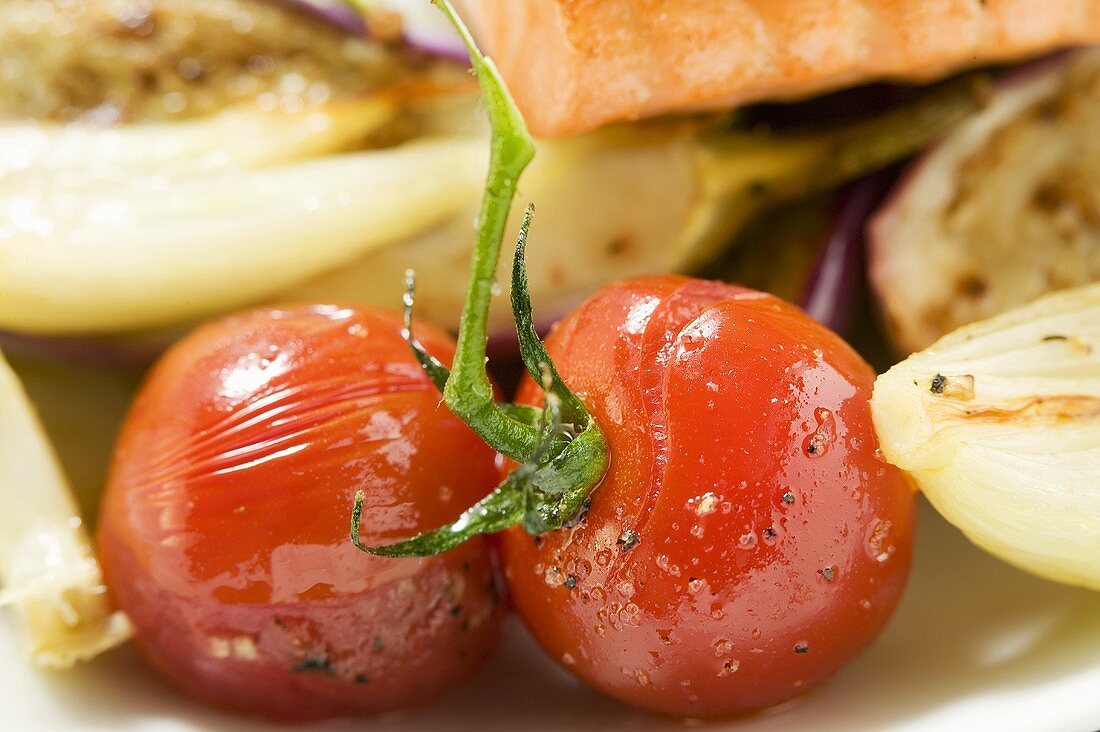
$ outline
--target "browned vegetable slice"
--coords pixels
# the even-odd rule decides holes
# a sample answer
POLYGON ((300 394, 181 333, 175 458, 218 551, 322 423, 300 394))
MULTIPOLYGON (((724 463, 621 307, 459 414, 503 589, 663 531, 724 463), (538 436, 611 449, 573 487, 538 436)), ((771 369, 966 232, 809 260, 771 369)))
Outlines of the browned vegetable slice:
POLYGON ((451 78, 466 73, 462 65, 440 63, 399 47, 352 36, 316 18, 288 9, 288 4, 261 0, 10 0, 0 3, 0 114, 54 121, 90 121, 98 123, 181 120, 206 115, 238 103, 256 100, 270 109, 293 112, 376 91, 430 70, 451 78))
POLYGON ((1079 52, 1002 83, 984 110, 959 127, 938 147, 915 164, 904 183, 872 222, 872 278, 897 346, 906 352, 920 350, 955 328, 1022 304, 1048 292, 1100 279, 1100 51, 1079 52))

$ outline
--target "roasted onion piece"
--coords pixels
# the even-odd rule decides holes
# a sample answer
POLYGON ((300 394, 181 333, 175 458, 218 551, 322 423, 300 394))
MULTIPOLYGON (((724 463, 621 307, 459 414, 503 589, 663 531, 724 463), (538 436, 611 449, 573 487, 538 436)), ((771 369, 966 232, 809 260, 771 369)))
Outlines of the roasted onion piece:
POLYGON ((909 472, 934 506, 978 545, 1014 565, 1049 579, 1100 590, 1100 285, 1091 285, 1055 294, 993 318, 961 328, 899 364, 877 380, 871 408, 885 459, 909 472))

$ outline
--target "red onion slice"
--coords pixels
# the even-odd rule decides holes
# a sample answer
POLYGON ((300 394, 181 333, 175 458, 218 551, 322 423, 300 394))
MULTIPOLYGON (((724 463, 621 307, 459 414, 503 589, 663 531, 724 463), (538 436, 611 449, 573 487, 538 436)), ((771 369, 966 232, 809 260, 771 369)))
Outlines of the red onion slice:
POLYGON ((426 53, 462 61, 467 61, 468 57, 464 44, 441 12, 429 0, 377 0, 367 4, 366 15, 345 0, 267 0, 274 3, 326 23, 352 35, 365 35, 371 12, 392 13, 400 17, 403 35, 409 45, 426 53))
POLYGON ((326 23, 351 35, 363 36, 366 31, 366 23, 361 13, 342 0, 267 0, 273 3, 326 23))
POLYGON ((843 196, 832 231, 822 248, 806 286, 801 305, 808 314, 837 333, 844 333, 851 324, 853 312, 858 303, 865 275, 866 227, 869 218, 885 197, 897 175, 897 169, 892 169, 873 174, 849 186, 843 196))
POLYGON ((427 53, 466 62, 468 56, 464 44, 445 17, 432 3, 425 0, 378 0, 377 6, 382 9, 399 15, 402 20, 402 28, 405 39, 412 46, 427 53))

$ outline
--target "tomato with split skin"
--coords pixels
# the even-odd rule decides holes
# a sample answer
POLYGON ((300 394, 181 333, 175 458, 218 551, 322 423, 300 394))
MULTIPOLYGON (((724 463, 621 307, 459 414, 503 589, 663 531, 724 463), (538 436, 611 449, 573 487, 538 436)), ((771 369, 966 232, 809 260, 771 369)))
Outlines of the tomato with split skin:
MULTIPOLYGON (((515 527, 502 536, 502 556, 512 602, 530 630, 549 654, 594 688, 632 705, 667 714, 704 718, 742 713, 785 702, 834 673, 870 643, 886 623, 903 590, 909 571, 915 497, 905 477, 879 457, 868 404, 875 373, 848 345, 795 308, 771 296, 723 284, 675 277, 652 277, 605 287, 557 326, 547 339, 548 350, 569 386, 581 397, 608 439, 610 470, 592 496, 587 515, 573 527, 534 538, 515 527)), ((540 390, 529 378, 518 400, 537 404, 540 390)))
MULTIPOLYGON (((103 504, 98 538, 110 592, 136 625, 138 645, 152 663, 199 698, 240 710, 288 721, 393 709, 424 701, 465 678, 495 646, 502 614, 490 542, 481 536, 439 557, 396 560, 365 555, 349 539, 350 514, 356 490, 365 492, 363 541, 381 545, 450 521, 496 485, 496 455, 447 410, 402 337, 398 316, 355 306, 309 306, 255 311, 206 324, 169 351, 151 372, 123 428, 103 504)), ((419 334, 429 351, 447 362, 453 355, 453 341, 443 332, 421 325, 419 334)))

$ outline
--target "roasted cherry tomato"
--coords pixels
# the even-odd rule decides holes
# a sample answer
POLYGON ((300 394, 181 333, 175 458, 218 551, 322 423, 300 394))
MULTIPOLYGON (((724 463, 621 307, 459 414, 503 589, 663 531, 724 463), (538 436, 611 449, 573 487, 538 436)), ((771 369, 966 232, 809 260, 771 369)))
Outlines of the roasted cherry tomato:
MULTIPOLYGON (((384 544, 453 519, 496 484, 495 454, 447 409, 403 340, 397 316, 357 307, 315 306, 250 312, 203 326, 171 350, 153 370, 124 425, 102 509, 99 540, 110 590, 137 627, 137 643, 154 664, 199 698, 286 721, 391 709, 422 701, 464 678, 495 646, 501 613, 489 543, 481 537, 443 555, 422 559, 389 560, 360 553, 349 540, 350 514, 356 490, 366 494, 362 535, 365 542, 384 544)), ((430 352, 447 361, 453 356, 451 339, 422 325, 419 333, 430 352)))
MULTIPOLYGON (((548 337, 548 349, 566 381, 590 409, 607 438, 611 456, 609 472, 593 494, 587 514, 575 527, 533 538, 515 527, 501 538, 505 572, 515 607, 543 648, 588 684, 629 704, 668 714, 705 717, 742 713, 785 701, 828 677, 866 647, 885 625, 903 590, 909 571, 915 495, 903 476, 879 457, 868 404, 875 374, 839 337, 775 297, 723 284, 663 276, 605 287, 566 319, 548 337)), ((521 388, 520 401, 537 402, 539 390, 530 380, 521 388)))

